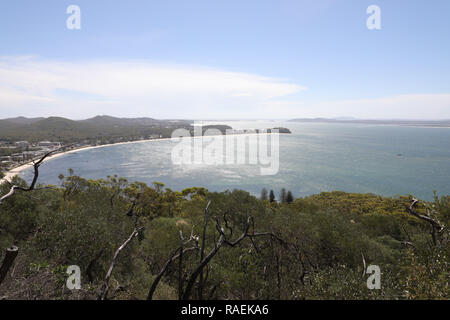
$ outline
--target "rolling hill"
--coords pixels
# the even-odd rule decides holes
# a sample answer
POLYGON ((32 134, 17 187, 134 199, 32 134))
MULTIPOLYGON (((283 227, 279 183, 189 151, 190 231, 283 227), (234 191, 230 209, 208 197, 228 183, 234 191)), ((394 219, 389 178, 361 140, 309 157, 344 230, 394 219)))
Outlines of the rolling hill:
POLYGON ((158 120, 150 118, 117 118, 109 116, 96 116, 96 117, 84 120, 77 121, 59 117, 37 118, 30 118, 20 117, 0 120, 0 140, 5 141, 11 141, 26 140, 32 142, 47 140, 59 141, 64 143, 79 142, 87 142, 100 141, 104 142, 117 141, 121 139, 131 140, 138 139, 152 135, 160 135, 164 137, 169 137, 174 128, 182 128, 191 129, 190 121, 182 120, 178 121, 166 120, 158 120))

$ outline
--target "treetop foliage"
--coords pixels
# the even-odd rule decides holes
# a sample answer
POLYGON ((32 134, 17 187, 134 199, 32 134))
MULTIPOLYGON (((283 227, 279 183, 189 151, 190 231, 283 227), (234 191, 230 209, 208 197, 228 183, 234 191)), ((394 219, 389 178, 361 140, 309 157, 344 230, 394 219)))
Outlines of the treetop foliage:
MULTIPOLYGON (((115 251, 128 237, 137 224, 145 228, 120 254, 111 278, 108 299, 146 299, 150 287, 180 245, 180 231, 186 241, 193 236, 183 257, 183 274, 182 287, 186 288, 188 279, 200 263, 200 247, 204 245, 205 256, 213 251, 220 236, 219 227, 230 242, 236 241, 241 234, 270 233, 274 236, 248 237, 235 246, 223 246, 204 267, 202 278, 197 277, 190 298, 215 299, 445 299, 449 297, 449 238, 450 196, 436 197, 434 202, 419 204, 415 210, 439 220, 445 227, 434 245, 430 233, 430 225, 407 212, 406 208, 411 202, 410 196, 390 198, 369 194, 356 194, 340 192, 326 192, 290 201, 288 192, 285 202, 270 201, 275 194, 271 190, 269 200, 257 198, 242 190, 211 192, 204 188, 195 187, 176 192, 157 182, 150 186, 115 176, 97 180, 90 180, 74 175, 72 170, 67 177, 62 175, 60 185, 37 189, 32 192, 19 192, 0 205, 0 248, 18 245, 21 249, 14 274, 0 285, 0 295, 12 299, 95 299, 115 251), (382 290, 369 290, 366 285, 366 278, 362 278, 363 256, 366 263, 380 266, 382 273, 382 290), (78 291, 61 290, 65 280, 65 267, 78 264, 82 271, 82 289, 78 291), (205 215, 207 222, 203 241, 205 215)), ((169 263, 153 295, 153 299, 178 299, 180 280, 177 263, 169 263)), ((8 193, 8 186, 4 183, 0 188, 1 195, 8 193)), ((25 182, 16 177, 13 183, 25 186, 25 182)))

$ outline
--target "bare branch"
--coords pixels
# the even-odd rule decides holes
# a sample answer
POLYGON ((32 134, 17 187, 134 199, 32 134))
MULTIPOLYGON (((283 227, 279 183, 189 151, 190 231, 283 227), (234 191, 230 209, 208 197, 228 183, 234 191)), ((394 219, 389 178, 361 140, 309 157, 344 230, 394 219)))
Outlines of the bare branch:
POLYGON ((289 245, 290 244, 272 232, 265 232, 261 233, 252 233, 247 236, 253 240, 253 238, 258 237, 265 236, 269 236, 274 239, 281 243, 284 247, 288 247, 289 245))
POLYGON ((284 241, 270 232, 264 233, 256 233, 249 234, 250 227, 253 225, 253 217, 249 216, 243 233, 236 240, 232 241, 228 239, 225 233, 224 228, 220 226, 219 222, 216 219, 216 228, 220 235, 218 240, 214 247, 210 252, 199 264, 191 274, 188 280, 188 282, 182 298, 184 300, 188 300, 191 294, 192 289, 198 276, 199 276, 203 269, 218 252, 224 244, 233 247, 237 246, 243 240, 248 237, 248 238, 271 235, 270 236, 280 240, 284 243, 284 241))
POLYGON ((130 243, 132 239, 136 237, 143 228, 139 228, 141 229, 134 229, 134 230, 127 240, 117 249, 112 260, 110 267, 108 271, 101 289, 101 293, 98 298, 98 300, 105 300, 108 293, 109 287, 109 281, 113 271, 117 259, 120 252, 130 243))
POLYGON ((195 250, 199 250, 198 237, 194 233, 194 228, 193 226, 189 239, 185 241, 182 235, 182 231, 180 229, 180 239, 181 237, 180 246, 172 254, 169 259, 165 264, 153 282, 148 294, 147 300, 152 300, 154 292, 155 292, 158 285, 160 281, 165 273, 167 269, 175 260, 180 259, 180 266, 181 268, 183 254, 195 250), (183 250, 184 246, 188 245, 191 241, 195 241, 195 247, 187 248, 183 250))
POLYGON ((11 187, 9 192, 5 195, 0 198, 0 206, 3 202, 3 201, 9 198, 14 195, 16 190, 27 192, 34 190, 35 190, 36 185, 39 175, 39 168, 41 164, 42 164, 44 160, 54 153, 62 150, 71 146, 73 145, 69 145, 50 151, 45 154, 37 161, 33 161, 34 174, 33 179, 29 187, 27 188, 15 185, 12 185, 11 182, 7 181, 8 183, 11 187))
POLYGON ((196 268, 192 273, 189 278, 186 288, 182 297, 183 300, 188 300, 190 296, 191 291, 198 276, 203 269, 210 261, 216 254, 224 243, 223 240, 224 240, 223 235, 221 235, 218 240, 216 245, 213 249, 203 260, 196 268))
POLYGON ((424 203, 414 198, 413 197, 412 202, 408 208, 407 206, 407 211, 418 218, 428 222, 429 223, 434 226, 440 231, 444 228, 443 227, 437 219, 434 219, 430 217, 429 212, 427 216, 423 215, 422 215, 415 211, 415 208, 419 202, 425 205, 426 206, 424 203))
POLYGON ((415 198, 413 198, 411 204, 408 206, 406 206, 407 211, 412 215, 418 218, 427 222, 431 225, 432 229, 431 234, 434 245, 436 245, 436 231, 441 232, 442 232, 444 228, 438 220, 431 217, 426 204, 422 202, 415 198), (425 207, 427 211, 427 215, 423 215, 417 212, 415 209, 418 203, 422 203, 425 207))
POLYGON ((226 227, 229 231, 230 232, 229 237, 232 237, 233 233, 233 230, 231 226, 229 225, 227 217, 228 212, 225 212, 223 215, 223 219, 225 223, 225 229, 226 227))
MULTIPOLYGON (((164 275, 170 265, 180 257, 180 256, 179 252, 177 255, 177 252, 181 249, 179 248, 178 248, 168 261, 165 264, 153 282, 148 294, 147 299, 147 300, 151 300, 153 299, 153 295, 160 281, 164 275)), ((191 247, 183 250, 183 255, 190 251, 199 250, 198 247, 191 247)))

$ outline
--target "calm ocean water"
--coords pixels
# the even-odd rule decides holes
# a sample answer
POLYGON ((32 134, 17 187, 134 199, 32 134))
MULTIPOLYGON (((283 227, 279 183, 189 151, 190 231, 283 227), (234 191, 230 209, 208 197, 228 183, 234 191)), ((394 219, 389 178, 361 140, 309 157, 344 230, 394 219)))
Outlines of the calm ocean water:
MULTIPOLYGON (((350 192, 371 193, 388 196, 413 194, 424 199, 432 199, 434 189, 440 194, 450 194, 450 129, 348 124, 303 123, 250 121, 221 121, 220 124, 228 124, 234 128, 270 128, 281 126, 291 129, 292 135, 280 135, 280 165, 278 174, 271 176, 260 176, 258 167, 251 165, 207 165, 185 166, 173 165, 171 159, 171 151, 178 142, 166 140, 106 147, 69 154, 49 161, 41 166, 39 182, 58 185, 60 173, 67 174, 68 169, 72 167, 76 174, 88 178, 96 179, 116 174, 132 181, 141 181, 149 184, 156 181, 162 182, 171 189, 178 190, 193 186, 202 186, 214 191, 239 188, 259 196, 261 188, 273 189, 277 195, 282 187, 291 190, 295 196, 304 196, 326 191, 338 190, 350 192)), ((27 171, 22 174, 25 179, 30 179, 32 171, 27 171)))

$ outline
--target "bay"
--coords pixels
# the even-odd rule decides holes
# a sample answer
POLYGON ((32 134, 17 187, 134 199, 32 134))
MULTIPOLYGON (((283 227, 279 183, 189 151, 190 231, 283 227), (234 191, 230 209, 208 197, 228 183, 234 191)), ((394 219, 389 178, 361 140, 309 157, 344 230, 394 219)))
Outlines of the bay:
MULTIPOLYGON (((450 194, 450 128, 436 128, 330 123, 309 123, 274 121, 220 121, 203 123, 208 124, 218 123, 229 125, 235 129, 260 129, 278 127, 288 127, 293 134, 280 135, 279 153, 280 157, 278 174, 262 177, 256 165, 176 165, 172 163, 171 152, 178 142, 171 140, 164 140, 111 146, 81 151, 61 156, 45 163, 41 166, 39 183, 59 185, 58 174, 67 174, 69 168, 73 169, 76 175, 91 179, 105 178, 109 175, 117 175, 126 178, 130 181, 140 181, 149 184, 160 181, 173 190, 181 190, 188 187, 197 186, 205 187, 212 191, 220 191, 238 189, 246 190, 255 195, 259 195, 262 188, 273 189, 277 196, 282 187, 291 190, 296 197, 336 190, 361 193, 373 193, 386 196, 406 195, 411 194, 426 200, 432 200, 434 189, 440 194, 450 194)), ((30 169, 20 175, 29 180, 33 175, 30 169)))

